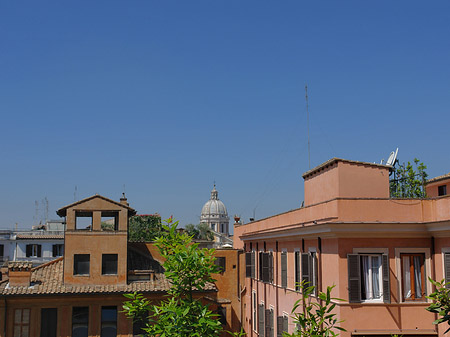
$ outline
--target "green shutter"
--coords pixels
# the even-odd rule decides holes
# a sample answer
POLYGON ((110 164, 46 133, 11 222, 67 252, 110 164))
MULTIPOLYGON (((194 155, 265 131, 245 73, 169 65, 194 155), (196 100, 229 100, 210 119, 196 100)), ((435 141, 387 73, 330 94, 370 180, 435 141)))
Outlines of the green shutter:
POLYGON ((450 253, 445 253, 444 256, 444 261, 445 281, 446 285, 445 286, 447 289, 450 288, 450 253))
POLYGON ((274 331, 273 327, 274 325, 274 321, 273 310, 271 309, 266 309, 265 312, 265 321, 266 326, 265 337, 274 337, 274 331))
POLYGON ((360 272, 360 256, 357 254, 347 254, 348 270, 348 279, 349 301, 351 303, 356 303, 361 302, 361 282, 360 277, 361 273, 360 272))
POLYGON ((288 332, 288 316, 283 316, 283 332, 288 332))
POLYGON ((251 252, 247 252, 245 253, 246 269, 246 277, 251 277, 251 266, 252 254, 251 252))
POLYGON ((255 279, 256 278, 255 273, 256 268, 256 264, 255 259, 256 261, 256 255, 254 254, 257 254, 253 251, 252 253, 251 251, 251 278, 255 279))
POLYGON ((268 253, 268 260, 269 264, 268 267, 269 271, 269 275, 268 282, 273 283, 273 274, 274 276, 273 267, 273 253, 271 252, 272 253, 268 253))
POLYGON ((300 265, 300 252, 296 251, 298 252, 295 252, 295 290, 298 291, 300 290, 299 285, 297 285, 301 282, 300 265))

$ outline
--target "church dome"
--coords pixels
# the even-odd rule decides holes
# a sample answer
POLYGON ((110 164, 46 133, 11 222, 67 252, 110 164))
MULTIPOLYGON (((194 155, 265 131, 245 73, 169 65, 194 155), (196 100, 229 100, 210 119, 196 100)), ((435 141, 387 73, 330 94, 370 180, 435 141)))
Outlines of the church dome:
POLYGON ((229 235, 228 234, 229 219, 226 207, 223 202, 219 200, 217 191, 215 186, 215 184, 211 194, 210 200, 207 201, 202 208, 200 222, 204 222, 208 224, 212 230, 222 233, 229 235))

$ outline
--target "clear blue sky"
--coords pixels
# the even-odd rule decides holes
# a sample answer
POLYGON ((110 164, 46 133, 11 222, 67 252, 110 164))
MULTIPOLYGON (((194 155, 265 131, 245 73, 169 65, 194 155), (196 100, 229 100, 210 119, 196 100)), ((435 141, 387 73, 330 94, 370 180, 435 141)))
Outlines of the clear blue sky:
POLYGON ((96 193, 118 200, 124 187, 130 204, 140 213, 159 212, 164 218, 173 215, 184 224, 198 222, 202 205, 208 200, 214 180, 231 216, 239 213, 245 221, 254 213, 260 218, 299 207, 303 199, 302 173, 308 170, 307 134, 304 86, 308 83, 310 115, 311 167, 334 157, 363 161, 378 162, 398 146, 400 162, 418 157, 427 164, 430 177, 448 173, 450 169, 450 1, 252 1, 248 0, 206 1, 1 1, 0 6, 0 180, 0 228, 11 228, 16 222, 25 229, 34 223, 35 201, 48 197, 51 218, 57 218, 55 210, 74 201, 75 185, 78 200, 96 193))

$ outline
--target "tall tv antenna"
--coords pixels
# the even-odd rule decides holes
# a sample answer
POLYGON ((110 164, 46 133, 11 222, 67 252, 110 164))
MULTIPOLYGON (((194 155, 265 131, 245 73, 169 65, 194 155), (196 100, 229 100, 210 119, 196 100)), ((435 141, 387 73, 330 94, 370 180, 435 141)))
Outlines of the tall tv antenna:
POLYGON ((308 102, 307 85, 306 83, 305 88, 305 95, 306 103, 307 121, 307 128, 308 146, 308 155, 309 169, 311 169, 310 158, 310 143, 309 126, 309 119, 308 102))

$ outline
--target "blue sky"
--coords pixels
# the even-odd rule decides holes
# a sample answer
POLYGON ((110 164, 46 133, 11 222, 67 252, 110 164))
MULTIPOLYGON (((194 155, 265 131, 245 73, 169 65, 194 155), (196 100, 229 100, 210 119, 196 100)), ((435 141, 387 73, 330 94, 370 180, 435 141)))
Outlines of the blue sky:
MULTIPOLYGON (((50 218, 56 218, 55 210, 74 201, 75 185, 78 200, 96 193, 118 200, 124 188, 130 203, 139 213, 160 213, 164 218, 173 215, 184 224, 197 222, 202 206, 208 199, 214 180, 230 215, 239 214, 246 220, 254 214, 260 218, 299 207, 303 199, 302 173, 308 170, 307 132, 304 87, 308 83, 312 168, 333 157, 372 162, 386 158, 398 146, 401 162, 418 157, 427 165, 430 177, 450 172, 449 130, 450 116, 450 3, 446 1, 168 1, 126 1, 3 1, 0 5, 0 148, 1 161, 0 228, 10 228, 17 222, 22 229, 35 223, 35 200, 49 199, 50 218)), ((38 218, 43 216, 41 205, 38 218)))

